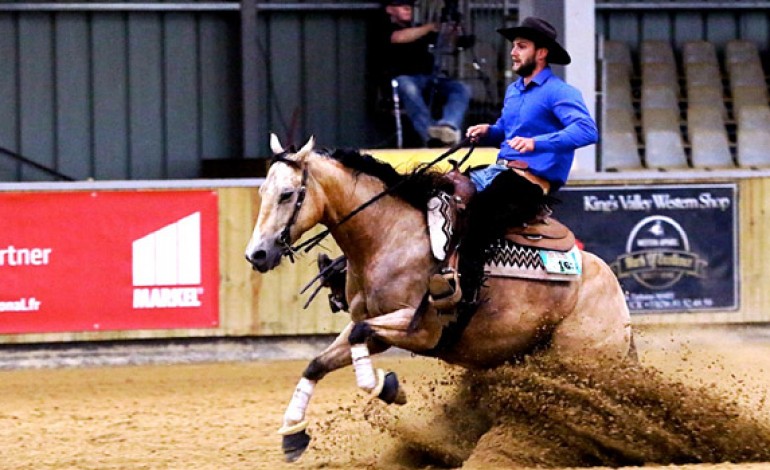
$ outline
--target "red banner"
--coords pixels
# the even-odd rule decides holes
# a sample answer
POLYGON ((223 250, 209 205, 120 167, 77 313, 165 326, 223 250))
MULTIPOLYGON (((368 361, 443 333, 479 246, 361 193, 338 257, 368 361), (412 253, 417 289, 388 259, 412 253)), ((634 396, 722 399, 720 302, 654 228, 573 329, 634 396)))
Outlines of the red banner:
POLYGON ((0 333, 33 333, 81 331, 186 328, 209 328, 218 326, 218 290, 219 286, 217 193, 210 191, 159 191, 0 193, 0 333))

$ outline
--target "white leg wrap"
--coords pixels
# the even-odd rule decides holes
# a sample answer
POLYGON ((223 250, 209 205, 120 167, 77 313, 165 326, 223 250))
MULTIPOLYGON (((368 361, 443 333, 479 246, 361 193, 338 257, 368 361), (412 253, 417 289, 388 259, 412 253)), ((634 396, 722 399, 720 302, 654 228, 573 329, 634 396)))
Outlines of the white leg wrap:
POLYGON ((377 386, 377 380, 369 353, 368 348, 365 344, 351 345, 351 353, 353 365, 356 377, 357 385, 365 391, 370 392, 377 386))
POLYGON ((291 400, 286 410, 284 417, 284 428, 294 425, 303 421, 304 419, 306 410, 313 393, 316 382, 302 377, 298 383, 291 400))
POLYGON ((434 258, 440 261, 444 260, 449 250, 449 246, 453 231, 453 220, 452 220, 450 196, 446 193, 440 192, 437 196, 433 197, 428 201, 427 209, 427 221, 431 248, 434 258))

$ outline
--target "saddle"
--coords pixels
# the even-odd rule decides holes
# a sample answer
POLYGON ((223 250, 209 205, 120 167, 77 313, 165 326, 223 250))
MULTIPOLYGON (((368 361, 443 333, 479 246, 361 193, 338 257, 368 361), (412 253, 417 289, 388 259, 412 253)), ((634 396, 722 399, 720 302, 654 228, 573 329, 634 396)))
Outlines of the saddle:
POLYGON ((575 237, 573 232, 566 226, 554 218, 548 216, 546 217, 539 217, 528 223, 522 226, 509 228, 506 233, 505 238, 510 241, 517 244, 533 248, 566 252, 572 249, 575 245, 575 237))

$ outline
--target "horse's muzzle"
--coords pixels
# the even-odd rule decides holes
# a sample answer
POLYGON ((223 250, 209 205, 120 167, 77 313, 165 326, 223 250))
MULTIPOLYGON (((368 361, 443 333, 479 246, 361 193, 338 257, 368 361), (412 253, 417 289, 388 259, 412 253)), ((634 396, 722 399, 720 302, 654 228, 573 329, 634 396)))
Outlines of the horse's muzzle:
POLYGON ((252 269, 259 272, 264 273, 270 269, 265 262, 266 257, 266 253, 262 250, 250 255, 245 255, 246 260, 252 265, 252 269))
POLYGON ((267 244, 262 243, 251 249, 246 251, 245 257, 248 262, 252 265, 252 269, 261 273, 267 272, 278 266, 281 262, 283 250, 274 243, 267 244))

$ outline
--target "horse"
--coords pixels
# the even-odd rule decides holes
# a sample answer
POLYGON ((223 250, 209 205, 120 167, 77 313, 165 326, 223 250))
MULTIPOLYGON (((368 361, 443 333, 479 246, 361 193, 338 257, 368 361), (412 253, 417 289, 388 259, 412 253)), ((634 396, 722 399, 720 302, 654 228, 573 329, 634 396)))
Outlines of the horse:
POLYGON ((461 318, 450 318, 425 303, 429 276, 437 270, 438 263, 431 254, 425 211, 401 193, 386 193, 386 189, 404 177, 388 164, 356 151, 338 152, 316 150, 313 136, 298 150, 284 149, 274 133, 269 142, 275 157, 260 190, 261 207, 244 255, 255 271, 265 273, 278 266, 285 256, 293 256, 292 244, 318 223, 325 226, 347 259, 346 295, 351 320, 333 342, 307 365, 287 407, 279 433, 283 436, 282 447, 287 461, 296 460, 308 447, 306 411, 315 386, 327 373, 353 364, 358 387, 388 403, 404 404, 407 399, 395 373, 374 369, 370 355, 395 347, 469 369, 489 369, 536 353, 619 362, 634 356, 630 317, 623 291, 610 267, 594 254, 578 249, 583 272, 572 281, 556 281, 485 276, 473 311, 461 318))

